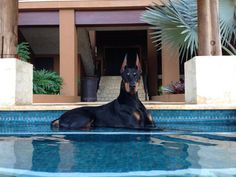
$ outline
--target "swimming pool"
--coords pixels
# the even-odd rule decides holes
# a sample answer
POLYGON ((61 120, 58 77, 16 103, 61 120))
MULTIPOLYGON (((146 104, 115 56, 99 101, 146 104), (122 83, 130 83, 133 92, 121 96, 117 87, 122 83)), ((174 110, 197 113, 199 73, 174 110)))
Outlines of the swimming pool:
MULTIPOLYGON (((50 130, 49 121, 55 116, 63 112, 58 112, 0 112, 0 176, 18 176, 23 177, 46 176, 128 176, 136 177, 141 176, 223 176, 231 177, 236 176, 236 136, 235 113, 232 111, 228 112, 231 116, 224 114, 225 118, 211 118, 209 113, 207 117, 193 121, 194 117, 193 115, 189 121, 181 121, 180 117, 173 117, 174 122, 170 122, 166 112, 158 112, 163 114, 162 120, 166 119, 166 121, 159 121, 157 129, 152 131, 137 131, 125 129, 98 129, 90 131, 69 131, 63 132, 50 130)), ((168 115, 174 115, 171 111, 168 115)))

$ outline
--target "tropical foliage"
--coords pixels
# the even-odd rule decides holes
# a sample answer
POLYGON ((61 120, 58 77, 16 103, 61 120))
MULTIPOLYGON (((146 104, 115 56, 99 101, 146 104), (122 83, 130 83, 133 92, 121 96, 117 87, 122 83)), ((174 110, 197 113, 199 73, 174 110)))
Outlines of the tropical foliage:
MULTIPOLYGON (((197 54, 198 45, 197 28, 197 5, 196 0, 183 0, 179 1, 173 0, 167 0, 164 2, 163 0, 163 6, 153 3, 142 15, 141 20, 153 26, 154 32, 150 34, 152 35, 153 41, 156 45, 158 49, 161 49, 162 43, 167 44, 172 48, 179 48, 180 53, 182 57, 181 60, 186 60, 193 56, 197 54)), ((234 14, 235 10, 234 7, 234 0, 220 0, 219 6, 220 12, 220 29, 222 45, 224 50, 230 54, 236 54, 236 50, 234 48, 230 43, 235 40, 234 35, 235 37, 236 29, 235 31, 236 20, 234 14)))
POLYGON ((33 93, 36 94, 59 94, 62 86, 63 81, 61 77, 55 72, 49 71, 42 69, 44 70, 34 70, 33 73, 33 93))
POLYGON ((17 54, 19 58, 20 59, 24 61, 28 61, 30 58, 29 43, 27 42, 22 42, 18 44, 16 50, 17 50, 17 54))

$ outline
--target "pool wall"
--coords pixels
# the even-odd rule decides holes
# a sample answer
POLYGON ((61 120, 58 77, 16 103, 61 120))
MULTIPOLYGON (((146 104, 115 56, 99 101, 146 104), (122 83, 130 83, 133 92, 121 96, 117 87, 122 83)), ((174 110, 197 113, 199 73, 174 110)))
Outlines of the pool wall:
MULTIPOLYGON (((214 123, 227 123, 231 124, 236 122, 236 110, 150 110, 151 113, 155 122, 160 123, 197 123, 195 122, 203 123, 201 122, 207 123, 205 122, 214 123)), ((11 123, 27 122, 32 123, 36 123, 49 122, 57 118, 66 111, 63 110, 41 111, 36 110, 38 111, 0 111, 0 123, 6 122, 11 123)))

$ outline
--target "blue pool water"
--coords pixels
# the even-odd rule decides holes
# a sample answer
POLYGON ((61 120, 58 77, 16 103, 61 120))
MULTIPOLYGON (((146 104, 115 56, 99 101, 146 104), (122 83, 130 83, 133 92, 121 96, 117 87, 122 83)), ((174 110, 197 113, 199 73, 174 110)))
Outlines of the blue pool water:
POLYGON ((137 134, 133 133, 113 134, 108 134, 108 132, 104 132, 100 134, 93 133, 89 134, 55 135, 0 136, 0 175, 7 175, 27 177, 32 176, 127 176, 172 176, 176 175, 183 176, 193 176, 197 175, 204 176, 236 176, 236 135, 232 133, 187 134, 137 134))
MULTIPOLYGON (((234 111, 220 112, 218 114, 198 112, 198 120, 196 111, 189 116, 190 111, 173 114, 173 112, 159 112, 160 118, 155 117, 157 124, 157 129, 150 131, 138 131, 126 129, 114 129, 106 128, 89 131, 52 131, 49 124, 51 120, 63 113, 59 111, 52 112, 6 112, 0 112, 0 177, 21 177, 56 176, 76 177, 83 176, 104 176, 108 177, 115 176, 137 177, 142 176, 182 176, 199 176, 216 177, 220 176, 232 177, 236 176, 236 117, 234 111), (169 121, 171 119, 171 115, 173 122, 169 121)), ((154 116, 157 112, 151 112, 154 116)))

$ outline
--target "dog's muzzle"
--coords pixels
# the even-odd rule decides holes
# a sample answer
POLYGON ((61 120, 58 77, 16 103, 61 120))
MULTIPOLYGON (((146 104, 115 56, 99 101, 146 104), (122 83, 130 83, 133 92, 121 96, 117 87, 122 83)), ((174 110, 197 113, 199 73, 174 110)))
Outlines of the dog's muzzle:
POLYGON ((136 90, 137 90, 136 87, 137 86, 136 82, 133 82, 129 83, 130 92, 131 94, 135 94, 136 90))
POLYGON ((130 82, 132 83, 129 83, 130 88, 135 88, 136 84, 135 82, 130 82))
POLYGON ((135 83, 130 83, 130 88, 135 88, 137 84, 138 83, 133 82, 135 83))

